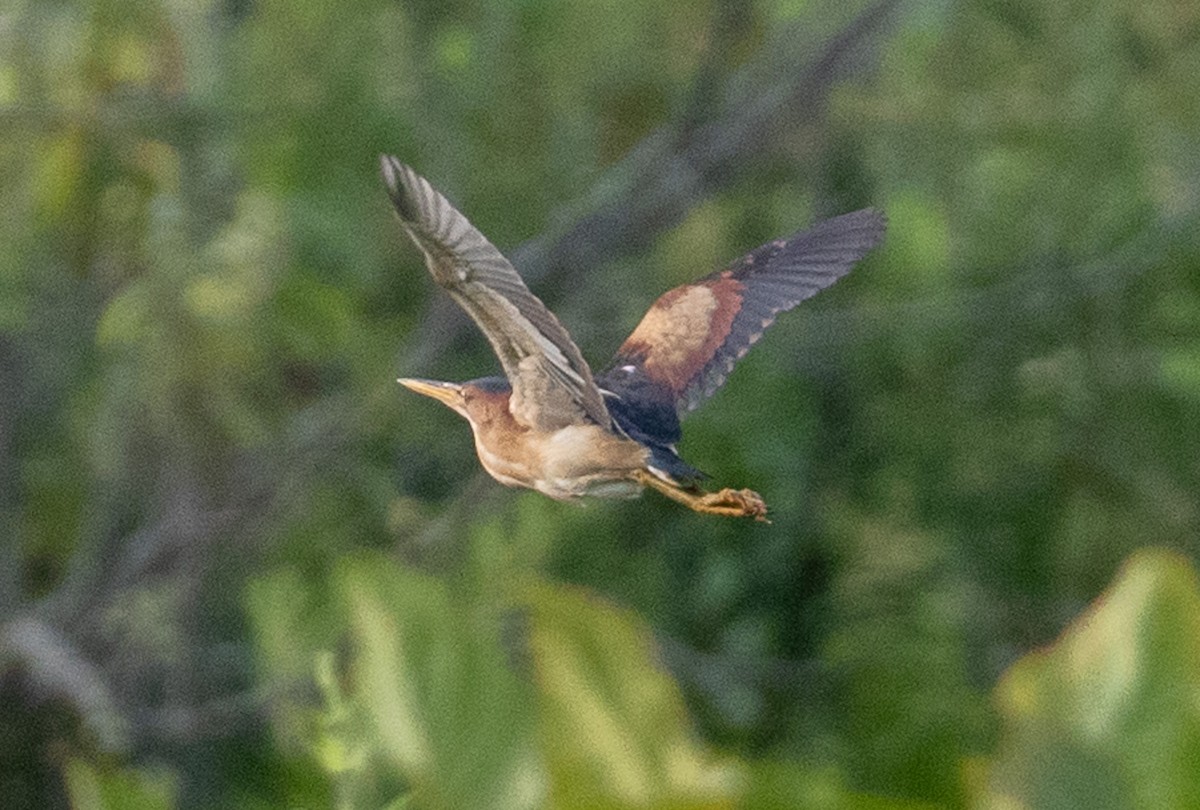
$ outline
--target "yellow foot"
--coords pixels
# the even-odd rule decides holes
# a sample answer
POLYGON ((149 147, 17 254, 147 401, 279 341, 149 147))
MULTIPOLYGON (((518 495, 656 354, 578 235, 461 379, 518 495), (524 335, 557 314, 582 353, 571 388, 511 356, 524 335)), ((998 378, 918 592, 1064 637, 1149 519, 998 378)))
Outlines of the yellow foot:
POLYGON ((737 490, 726 488, 718 492, 701 494, 692 508, 705 512, 738 517, 752 517, 761 522, 770 523, 766 516, 767 507, 762 497, 757 493, 748 489, 737 490))
POLYGON ((770 523, 766 516, 767 512, 766 504, 759 494, 749 489, 736 490, 727 488, 714 493, 690 491, 670 482, 665 481, 649 471, 639 470, 634 475, 635 480, 698 512, 737 517, 752 517, 761 522, 770 523))

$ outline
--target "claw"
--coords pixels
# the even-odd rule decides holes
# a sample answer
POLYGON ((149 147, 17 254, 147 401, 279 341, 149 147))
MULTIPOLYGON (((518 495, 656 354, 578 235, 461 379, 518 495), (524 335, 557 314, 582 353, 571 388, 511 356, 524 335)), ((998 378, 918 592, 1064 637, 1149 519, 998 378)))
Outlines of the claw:
POLYGON ((647 472, 639 471, 634 476, 639 482, 696 511, 704 513, 735 517, 752 517, 757 521, 767 523, 772 522, 766 517, 767 507, 762 497, 757 493, 748 489, 737 490, 728 488, 715 492, 690 492, 647 472))
POLYGON ((764 500, 758 493, 748 489, 737 490, 726 488, 714 493, 706 493, 699 498, 699 505, 706 511, 733 516, 754 517, 756 521, 770 523, 766 516, 767 508, 764 500))

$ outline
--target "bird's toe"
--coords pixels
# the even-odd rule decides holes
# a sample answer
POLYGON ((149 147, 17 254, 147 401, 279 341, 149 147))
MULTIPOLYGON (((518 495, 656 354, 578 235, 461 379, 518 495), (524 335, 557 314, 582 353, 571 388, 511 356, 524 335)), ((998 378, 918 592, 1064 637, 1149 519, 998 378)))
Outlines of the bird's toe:
POLYGON ((748 489, 735 490, 730 488, 726 488, 717 492, 707 494, 703 499, 704 505, 714 512, 734 516, 752 517, 761 522, 771 522, 766 518, 767 510, 766 503, 758 493, 748 489))

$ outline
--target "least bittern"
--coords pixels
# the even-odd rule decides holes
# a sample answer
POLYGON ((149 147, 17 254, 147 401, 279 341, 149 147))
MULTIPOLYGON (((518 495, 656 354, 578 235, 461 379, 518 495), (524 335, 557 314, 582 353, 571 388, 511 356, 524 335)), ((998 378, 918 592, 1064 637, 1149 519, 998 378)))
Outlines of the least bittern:
POLYGON ((528 289, 510 262, 426 180, 392 156, 381 157, 382 175, 403 228, 423 252, 431 275, 480 327, 499 359, 505 375, 455 383, 403 378, 399 382, 452 408, 471 424, 478 456, 486 472, 505 485, 531 488, 560 501, 584 496, 633 497, 647 486, 699 512, 766 519, 766 503, 749 489, 705 492, 698 485, 705 475, 679 458, 675 447, 681 436, 680 418, 712 395, 776 316, 836 282, 879 242, 885 230, 885 218, 872 208, 842 215, 758 248, 719 272, 669 291, 658 298, 619 349, 610 367, 595 377, 560 321, 528 289))

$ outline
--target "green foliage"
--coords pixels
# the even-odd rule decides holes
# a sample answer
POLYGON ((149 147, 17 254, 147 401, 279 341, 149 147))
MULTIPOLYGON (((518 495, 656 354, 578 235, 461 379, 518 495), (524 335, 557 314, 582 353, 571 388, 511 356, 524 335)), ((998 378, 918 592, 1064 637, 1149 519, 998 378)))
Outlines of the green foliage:
POLYGON ((167 810, 176 806, 174 781, 169 774, 144 772, 111 768, 103 769, 93 767, 80 760, 70 760, 64 767, 64 778, 71 806, 75 810, 167 810))
POLYGON ((341 600, 348 614, 356 649, 353 675, 354 693, 366 705, 384 756, 407 779, 420 806, 454 808, 486 807, 519 808, 531 806, 538 773, 529 741, 531 718, 523 685, 507 666, 486 616, 474 615, 470 604, 454 599, 442 581, 367 561, 346 565, 337 577, 341 600))
POLYGON ((1127 560, 1116 582, 1048 650, 1029 654, 1008 671, 995 692, 1006 729, 981 807, 1185 808, 1200 802, 1200 667, 1200 583, 1193 565, 1176 554, 1145 549, 1127 560))
MULTIPOLYGON (((579 589, 538 581, 513 589, 505 610, 456 590, 456 584, 413 572, 379 557, 349 560, 334 577, 354 643, 342 687, 328 652, 306 658, 316 663, 326 706, 300 745, 328 775, 349 807, 370 806, 364 784, 404 784, 404 794, 420 807, 726 807, 743 801, 747 807, 915 808, 935 805, 852 792, 836 769, 815 770, 783 762, 744 763, 714 754, 696 739, 675 681, 664 672, 649 629, 635 616, 579 589)), ((1177 554, 1146 550, 1132 557, 1116 581, 1050 649, 1032 653, 1009 669, 995 691, 1003 728, 994 760, 965 760, 943 728, 957 719, 945 709, 970 698, 953 694, 954 667, 929 656, 938 646, 911 641, 903 619, 858 627, 859 648, 880 649, 877 670, 860 663, 853 717, 882 742, 872 754, 895 780, 960 780, 971 771, 989 774, 947 787, 978 807, 1189 807, 1200 789, 1194 766, 1200 735, 1197 696, 1200 692, 1200 588, 1194 568, 1177 554), (927 652, 920 661, 905 661, 905 650, 918 646, 927 652), (938 752, 927 761, 904 761, 925 751, 938 752)), ((291 612, 306 610, 293 581, 256 585, 260 643, 273 678, 288 678, 287 666, 306 657, 275 651, 291 612)), ((865 571, 865 581, 844 587, 889 587, 865 571)), ((880 572, 912 568, 880 559, 880 572)), ((958 612, 951 603, 926 608, 958 612)))
MULTIPOLYGON (((656 664, 651 633, 636 617, 575 589, 539 582, 520 589, 501 613, 445 581, 373 557, 348 560, 335 575, 338 614, 344 616, 353 642, 344 678, 337 675, 331 653, 280 653, 280 643, 295 643, 302 615, 314 620, 294 577, 273 577, 254 586, 253 610, 268 678, 283 687, 298 676, 289 669, 298 661, 313 661, 326 708, 318 714, 306 711, 308 723, 285 722, 275 727, 326 772, 346 807, 377 806, 380 785, 401 785, 420 807, 724 807, 740 779, 734 763, 721 763, 694 738, 677 685, 656 664)), ((285 699, 277 707, 285 713, 298 708, 285 699)))
POLYGON ((15 0, 0 13, 0 587, 0 796, 19 807, 962 807, 1179 806, 1195 805, 1197 612, 1191 568, 1200 552, 1200 94, 1200 12, 1191 4, 965 0, 902 4, 875 18, 870 3, 425 0, 285 1, 15 0), (486 342, 455 318, 396 227, 375 171, 385 150, 415 164, 511 256, 599 368, 659 293, 826 214, 875 204, 891 217, 886 244, 836 288, 781 319, 716 398, 686 421, 681 453, 723 485, 751 486, 773 506, 772 527, 702 518, 660 498, 564 505, 483 479, 462 420, 395 387, 400 374, 465 380, 497 369, 486 342))
POLYGON ((539 693, 540 734, 552 783, 549 805, 555 807, 602 807, 711 808, 727 806, 741 778, 735 763, 719 763, 693 739, 676 684, 657 667, 649 630, 632 615, 602 603, 589 594, 548 585, 533 586, 525 601, 530 661, 539 693))

